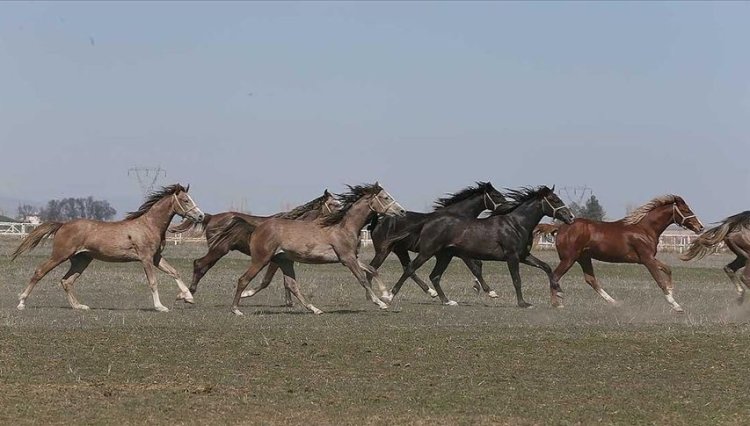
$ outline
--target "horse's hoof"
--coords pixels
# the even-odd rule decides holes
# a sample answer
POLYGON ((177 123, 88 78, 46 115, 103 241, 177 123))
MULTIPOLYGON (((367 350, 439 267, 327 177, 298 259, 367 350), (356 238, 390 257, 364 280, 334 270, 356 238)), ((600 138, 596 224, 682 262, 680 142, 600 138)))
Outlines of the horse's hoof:
POLYGON ((394 297, 392 293, 389 293, 389 294, 381 296, 380 299, 381 300, 386 303, 388 303, 392 302, 393 298, 394 297))
POLYGON ((533 305, 527 302, 523 301, 518 303, 518 307, 523 308, 529 308, 533 307, 533 305))
POLYGON ((78 305, 73 308, 73 309, 80 310, 90 310, 90 307, 86 305, 78 305))
POLYGON ((434 298, 438 296, 438 294, 436 290, 432 289, 428 289, 427 294, 432 298, 434 298))
POLYGON ((683 308, 678 306, 679 307, 673 307, 673 310, 675 313, 682 314, 685 312, 683 308))
POLYGON ((17 306, 17 310, 21 311, 25 310, 25 306, 24 304, 20 304, 17 306))
POLYGON ((449 306, 458 306, 458 303, 456 301, 450 300, 446 302, 445 301, 444 305, 449 306))
POLYGON ((473 290, 478 294, 482 293, 481 292, 481 288, 480 285, 479 285, 475 283, 472 287, 473 290))
POLYGON ((493 290, 492 290, 486 294, 489 296, 487 297, 492 298, 499 298, 499 295, 493 290))
POLYGON ((169 309, 167 307, 163 306, 156 306, 155 309, 156 311, 161 312, 169 312, 169 309))
POLYGON ((313 307, 312 306, 311 310, 315 315, 319 315, 324 313, 323 311, 317 308, 313 307))
POLYGON ((386 304, 381 304, 383 305, 379 305, 379 308, 382 310, 386 310, 390 307, 386 304))
POLYGON ((176 300, 181 300, 189 304, 193 304, 195 303, 193 298, 192 295, 188 291, 187 295, 186 293, 181 293, 177 296, 176 300))
POLYGON ((234 315, 239 316, 244 316, 244 314, 237 308, 232 308, 231 311, 234 315))
POLYGON ((240 297, 243 298, 245 298, 253 296, 256 293, 252 290, 247 290, 243 291, 240 297))

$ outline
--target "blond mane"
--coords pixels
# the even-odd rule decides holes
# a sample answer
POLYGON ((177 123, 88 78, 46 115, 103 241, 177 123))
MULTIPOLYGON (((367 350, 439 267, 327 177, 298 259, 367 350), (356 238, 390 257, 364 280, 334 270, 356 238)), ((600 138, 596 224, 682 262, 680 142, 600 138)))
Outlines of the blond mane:
POLYGON ((666 205, 676 203, 678 196, 671 194, 660 196, 653 199, 647 203, 639 207, 623 218, 621 221, 629 225, 638 223, 650 212, 656 208, 666 205))

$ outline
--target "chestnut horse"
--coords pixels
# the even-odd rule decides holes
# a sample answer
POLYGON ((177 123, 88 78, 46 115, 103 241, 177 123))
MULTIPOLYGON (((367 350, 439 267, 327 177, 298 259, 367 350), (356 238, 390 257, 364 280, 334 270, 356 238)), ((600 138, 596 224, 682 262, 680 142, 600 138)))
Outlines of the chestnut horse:
MULTIPOLYGON (((240 217, 250 224, 256 226, 265 220, 274 217, 296 220, 310 221, 338 210, 340 204, 326 188, 323 195, 288 212, 283 212, 270 216, 257 216, 236 212, 226 212, 215 214, 205 214, 203 221, 198 223, 187 220, 172 228, 172 232, 185 232, 192 228, 204 228, 207 243, 223 228, 229 224, 234 217, 240 217)), ((194 267, 192 281, 189 288, 192 294, 196 294, 198 284, 202 278, 220 259, 231 251, 236 250, 250 256, 249 237, 248 228, 236 227, 234 232, 220 244, 211 246, 207 254, 193 261, 194 267)), ((285 288, 285 298, 287 306, 292 306, 291 294, 285 288)), ((266 274, 264 280, 271 281, 275 273, 275 269, 266 274)))
POLYGON ((750 256, 750 211, 745 211, 724 219, 720 225, 710 229, 705 232, 693 242, 687 252, 682 255, 681 259, 686 261, 696 258, 701 258, 711 251, 722 242, 736 255, 736 259, 722 268, 736 288, 739 304, 744 301, 745 290, 740 283, 750 288, 750 268, 747 267, 750 256), (743 274, 738 277, 737 271, 745 267, 743 274))
MULTIPOLYGON (((667 227, 673 223, 698 233, 703 229, 703 225, 680 195, 666 195, 656 198, 635 210, 624 218, 614 222, 601 222, 584 219, 576 219, 572 224, 559 226, 556 238, 556 247, 561 262, 552 274, 557 283, 572 266, 577 261, 583 270, 585 280, 603 299, 612 304, 618 304, 601 286, 594 274, 592 259, 614 263, 637 263, 644 264, 663 292, 667 301, 676 312, 683 312, 682 307, 674 300, 671 269, 655 257, 660 236, 667 227)), ((551 302, 553 306, 562 306, 560 291, 551 290, 551 302)))
POLYGON ((359 261, 357 257, 360 230, 377 214, 394 215, 403 215, 406 211, 377 183, 372 185, 350 186, 348 193, 340 195, 342 206, 339 211, 313 222, 298 221, 279 218, 268 219, 256 226, 236 217, 229 226, 217 234, 211 242, 211 246, 220 244, 232 227, 240 226, 250 228, 254 228, 250 234, 250 249, 252 256, 250 268, 239 278, 231 310, 235 315, 242 315, 239 304, 241 297, 251 297, 269 284, 265 280, 258 285, 246 291, 245 289, 252 279, 267 265, 271 268, 280 268, 284 276, 284 283, 304 306, 316 314, 323 312, 307 302, 300 292, 296 282, 294 267, 294 261, 314 264, 341 263, 351 270, 372 301, 385 310, 388 306, 375 295, 368 282, 364 272, 368 272, 378 277, 375 269, 359 261))
POLYGON ((47 222, 40 225, 26 237, 12 255, 11 260, 23 253, 32 250, 44 239, 54 235, 51 257, 36 269, 26 289, 20 294, 17 309, 25 309, 25 302, 34 287, 46 274, 66 260, 70 261, 71 267, 61 280, 61 284, 73 309, 89 310, 88 306, 81 304, 74 295, 73 286, 76 280, 94 259, 110 262, 141 262, 151 290, 155 309, 164 313, 169 310, 160 303, 154 266, 175 279, 181 291, 177 298, 193 304, 193 297, 175 269, 161 256, 165 243, 165 234, 174 214, 200 222, 204 215, 188 194, 188 188, 175 183, 151 194, 137 211, 129 213, 123 221, 107 222, 85 219, 78 219, 67 222, 47 222))

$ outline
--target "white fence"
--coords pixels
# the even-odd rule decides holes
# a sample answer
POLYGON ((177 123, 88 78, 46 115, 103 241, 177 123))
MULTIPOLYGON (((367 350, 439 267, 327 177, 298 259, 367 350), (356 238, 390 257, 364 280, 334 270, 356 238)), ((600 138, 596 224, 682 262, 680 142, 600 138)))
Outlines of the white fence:
POLYGON ((25 235, 39 225, 38 223, 22 222, 0 222, 0 235, 12 235, 23 236, 25 235))

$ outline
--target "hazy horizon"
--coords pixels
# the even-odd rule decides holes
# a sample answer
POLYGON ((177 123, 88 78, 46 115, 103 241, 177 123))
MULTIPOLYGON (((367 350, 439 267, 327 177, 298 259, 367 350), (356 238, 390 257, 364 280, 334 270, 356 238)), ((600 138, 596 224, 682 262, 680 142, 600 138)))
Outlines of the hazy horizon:
POLYGON ((750 57, 745 53, 750 35, 750 3, 535 2, 525 3, 410 2, 406 3, 83 3, 0 3, 0 146, 4 161, 0 171, 0 208, 13 217, 18 200, 43 203, 52 198, 92 196, 111 201, 120 216, 142 203, 140 190, 128 168, 161 166, 167 174, 158 184, 189 183, 196 202, 209 213, 243 205, 255 214, 270 214, 316 197, 326 188, 342 193, 345 184, 380 181, 405 208, 424 211, 435 198, 485 179, 499 188, 529 185, 589 186, 612 219, 623 217, 627 205, 639 205, 664 193, 681 194, 705 223, 748 209, 750 174, 746 165, 750 147, 750 57))

